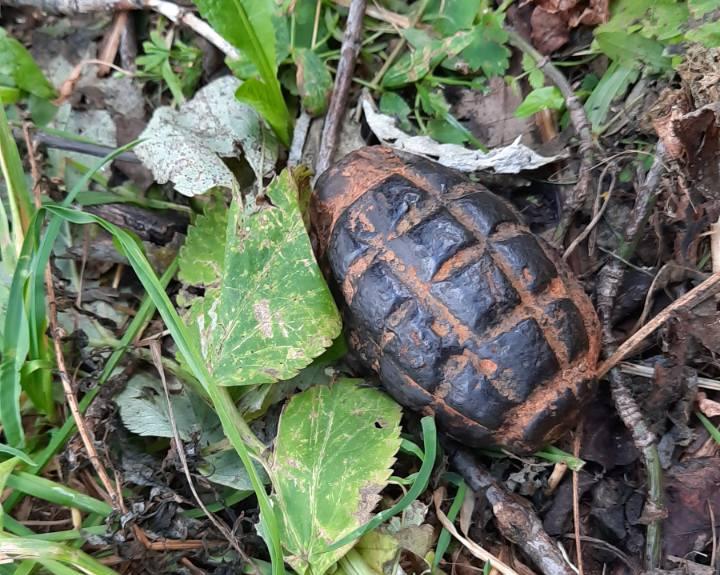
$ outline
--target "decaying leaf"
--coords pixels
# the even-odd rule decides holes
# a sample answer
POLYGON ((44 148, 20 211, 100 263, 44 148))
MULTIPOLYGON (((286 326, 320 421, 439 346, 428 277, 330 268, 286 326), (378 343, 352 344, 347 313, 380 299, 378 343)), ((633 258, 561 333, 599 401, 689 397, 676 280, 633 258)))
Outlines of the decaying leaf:
POLYGON ((159 184, 172 181, 177 191, 187 196, 199 195, 214 187, 232 188, 236 179, 221 158, 237 156, 240 149, 258 177, 272 171, 277 158, 277 141, 271 130, 267 129, 257 112, 248 105, 240 102, 235 97, 235 92, 243 82, 231 76, 225 76, 216 80, 199 90, 192 99, 181 106, 177 111, 169 107, 158 108, 140 137, 144 140, 135 147, 135 153, 152 172, 159 184))
POLYGON ((286 407, 281 417, 272 467, 273 481, 276 490, 275 501, 283 518, 282 539, 286 552, 286 559, 299 575, 323 575, 353 544, 328 552, 331 544, 370 519, 373 510, 380 499, 379 494, 387 482, 400 442, 400 407, 381 391, 361 386, 362 380, 343 379, 328 386, 315 386, 295 396, 286 407))
POLYGON ((298 204, 299 185, 308 185, 305 180, 298 182, 287 169, 264 190, 269 203, 243 209, 235 200, 228 211, 225 254, 219 286, 207 290, 205 296, 193 304, 187 322, 198 342, 209 369, 220 385, 250 385, 288 379, 322 353, 340 333, 341 323, 333 298, 317 265, 298 204))
POLYGON ((557 160, 560 156, 543 157, 521 143, 519 137, 510 145, 484 153, 478 150, 472 150, 456 144, 441 144, 426 136, 411 136, 396 127, 395 118, 377 112, 370 96, 366 92, 362 97, 363 110, 368 124, 373 132, 381 142, 394 148, 430 158, 444 165, 464 172, 491 169, 498 173, 515 174, 525 170, 535 169, 557 160))
MULTIPOLYGON (((198 467, 198 471, 207 479, 220 485, 224 485, 238 491, 246 493, 249 495, 253 493, 252 485, 248 473, 238 455, 234 449, 231 449, 214 453, 204 456, 202 462, 198 467)), ((255 468, 264 483, 268 483, 269 479, 263 468, 260 464, 255 463, 255 468)))
POLYGON ((320 116, 325 112, 332 89, 333 79, 324 62, 316 53, 311 50, 302 48, 298 50, 296 56, 297 70, 296 74, 298 89, 302 97, 303 106, 312 116, 320 116))

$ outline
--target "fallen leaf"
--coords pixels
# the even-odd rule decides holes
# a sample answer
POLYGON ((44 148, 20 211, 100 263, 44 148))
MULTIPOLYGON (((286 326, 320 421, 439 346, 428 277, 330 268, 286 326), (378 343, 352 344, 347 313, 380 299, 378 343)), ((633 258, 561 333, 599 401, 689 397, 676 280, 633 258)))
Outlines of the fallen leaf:
POLYGON ((215 187, 233 188, 236 184, 234 175, 221 159, 225 157, 236 157, 240 148, 259 180, 274 169, 279 146, 275 137, 252 107, 237 100, 234 94, 243 83, 230 75, 216 80, 199 90, 192 99, 185 103, 177 110, 167 106, 156 109, 147 127, 140 136, 144 140, 133 149, 139 159, 149 168, 159 183, 173 182, 177 191, 186 196, 200 195, 215 187))
POLYGON ((701 412, 708 417, 713 417, 720 416, 720 402, 715 401, 708 398, 705 393, 699 392, 697 398, 698 406, 701 412))
POLYGON ((569 39, 569 30, 567 17, 563 13, 557 12, 551 12, 538 5, 533 11, 531 17, 532 39, 535 46, 542 54, 550 54, 565 45, 569 39))
POLYGON ((464 172, 491 169, 498 173, 515 174, 525 170, 532 170, 556 161, 561 156, 543 157, 521 143, 519 137, 509 146, 498 148, 487 153, 476 150, 471 150, 455 144, 441 144, 426 136, 411 136, 396 127, 395 118, 377 112, 374 103, 368 94, 364 93, 361 100, 365 118, 372 131, 381 142, 394 148, 433 159, 441 164, 464 172))

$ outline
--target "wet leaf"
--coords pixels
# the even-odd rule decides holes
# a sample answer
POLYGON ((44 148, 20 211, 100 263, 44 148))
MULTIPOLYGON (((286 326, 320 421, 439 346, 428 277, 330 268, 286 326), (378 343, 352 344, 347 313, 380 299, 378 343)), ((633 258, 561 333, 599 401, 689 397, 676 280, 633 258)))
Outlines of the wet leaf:
POLYGON ((222 275, 222 271, 225 255, 225 232, 227 225, 227 209, 223 201, 219 199, 206 209, 204 214, 197 217, 194 223, 188 230, 187 238, 179 253, 179 269, 178 276, 181 281, 193 285, 210 285, 219 281, 222 275))
POLYGON ((297 180, 287 169, 264 190, 270 204, 242 209, 235 200, 228 213, 225 257, 220 286, 206 290, 206 296, 194 303, 187 321, 190 329, 197 339, 209 369, 220 385, 248 385, 273 382, 290 378, 323 352, 340 332, 341 322, 331 294, 317 265, 298 204, 299 187, 308 184, 307 179, 297 180))
POLYGON ((562 94, 558 88, 553 86, 548 86, 535 89, 528 94, 524 100, 516 110, 514 114, 518 117, 527 117, 545 109, 559 110, 563 108, 565 104, 562 94))
POLYGON ((236 179, 221 158, 226 157, 236 157, 240 147, 248 162, 259 177, 273 170, 277 155, 278 144, 272 132, 265 127, 257 112, 247 105, 236 100, 235 93, 242 82, 230 76, 225 76, 209 84, 198 91, 192 99, 181 106, 177 111, 169 107, 158 108, 141 136, 144 140, 134 148, 135 153, 152 172, 158 183, 173 182, 177 191, 187 196, 199 195, 214 187, 233 188, 236 179))
POLYGON ((9 36, 5 30, 0 27, 0 83, 7 85, 8 81, 12 83, 14 87, 43 99, 50 99, 55 97, 56 93, 54 88, 45 77, 43 73, 25 47, 15 39, 9 36))
POLYGON ((381 391, 361 386, 362 380, 343 379, 329 386, 315 386, 293 398, 281 415, 272 469, 274 485, 276 489, 275 501, 283 518, 283 540, 286 552, 286 559, 298 574, 323 575, 353 544, 328 552, 329 545, 367 521, 380 498, 379 494, 389 479, 396 452, 400 445, 400 407, 381 391))
POLYGON ((332 78, 324 62, 316 53, 308 49, 299 49, 296 57, 297 71, 297 84, 302 100, 303 106, 310 115, 321 116, 326 110, 333 83, 332 78))

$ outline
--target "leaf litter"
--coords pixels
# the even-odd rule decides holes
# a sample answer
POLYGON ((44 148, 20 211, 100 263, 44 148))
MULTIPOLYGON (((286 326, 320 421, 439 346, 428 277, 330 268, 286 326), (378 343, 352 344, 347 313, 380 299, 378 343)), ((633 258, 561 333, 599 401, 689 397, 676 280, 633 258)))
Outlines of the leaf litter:
MULTIPOLYGON (((714 259, 707 230, 717 220, 718 124, 716 21, 711 2, 615 2, 610 13, 605 2, 530 1, 505 12, 477 1, 425 2, 420 15, 395 2, 393 17, 408 45, 378 81, 383 93, 376 102, 363 97, 364 124, 348 109, 339 156, 373 139, 434 158, 510 190, 517 181, 498 176, 521 173, 525 189, 512 191, 512 202, 548 237, 574 171, 564 98, 527 54, 511 51, 505 26, 525 31, 538 51, 552 55, 585 105, 603 159, 593 169, 599 200, 610 196, 606 186, 616 186, 604 216, 568 264, 581 273, 588 291, 606 289, 598 272, 622 257, 636 268, 626 274, 609 323, 619 340, 710 273, 714 259), (668 170, 657 184, 648 216, 635 221, 656 139, 665 145, 668 170), (665 262, 686 271, 658 277, 665 262), (492 148, 489 154, 476 149, 468 134, 492 148), (542 114, 555 131, 539 131, 542 114), (548 146, 538 147, 534 125, 548 146)), ((426 493, 399 517, 364 535, 348 553, 325 552, 330 544, 376 511, 389 508, 417 471, 417 460, 399 447, 400 410, 368 381, 350 385, 343 375, 358 373, 339 336, 341 323, 305 232, 307 191, 302 174, 281 171, 284 154, 266 120, 279 120, 255 101, 262 115, 234 97, 243 80, 225 76, 215 81, 203 68, 202 87, 184 105, 159 107, 135 150, 160 183, 170 182, 185 199, 135 181, 150 201, 172 199, 194 215, 179 257, 179 281, 170 287, 214 375, 231 389, 233 399, 278 468, 256 470, 272 491, 285 533, 303 527, 303 538, 284 537, 288 562, 299 573, 353 573, 359 565, 385 575, 420 572, 430 566, 440 529, 426 493), (379 457, 359 455, 343 465, 330 465, 314 493, 330 502, 316 505, 305 496, 310 474, 291 474, 323 463, 324 455, 341 458, 355 446, 364 454, 378 448, 379 457), (236 158, 243 158, 257 177, 254 184, 243 177, 236 158), (390 422, 392 429, 382 447, 370 440, 390 422), (307 524, 315 510, 344 515, 307 524), (324 430, 335 449, 313 450, 324 430), (318 417, 319 409, 341 418, 318 417)), ((712 422, 703 425, 694 412, 718 418, 717 391, 697 392, 696 381, 717 381, 718 303, 712 298, 665 325, 634 358, 631 390, 657 439, 665 479, 666 513, 662 545, 666 569, 681 555, 686 573, 711 569, 718 445, 712 440, 712 422)), ((141 525, 152 539, 167 537, 199 549, 201 521, 179 520, 193 506, 177 467, 158 378, 144 371, 142 345, 130 351, 114 418, 107 391, 86 419, 110 458, 129 463, 118 467, 134 499, 123 525, 141 525)), ((646 470, 607 388, 587 409, 579 447, 584 462, 577 497, 585 572, 640 568, 650 521, 659 513, 645 503, 646 470)), ((65 348, 79 374, 78 394, 87 393, 131 315, 137 288, 109 254, 110 238, 93 235, 72 238, 73 262, 55 257, 55 274, 69 289, 59 289, 65 348), (87 297, 119 283, 124 291, 97 300, 87 297), (122 309, 110 311, 107 297, 122 309)), ((200 390, 188 386, 183 362, 172 362, 173 344, 165 338, 166 361, 182 384, 170 399, 194 477, 206 502, 234 502, 215 508, 236 530, 253 560, 265 559, 250 476, 219 430, 219 420, 200 390)), ((328 104, 345 11, 302 0, 272 21, 275 43, 265 49, 276 61, 277 80, 294 108, 318 117, 310 130, 316 132, 328 104), (289 14, 296 18, 292 30, 281 25, 289 14)), ((149 82, 140 91, 135 77, 97 79, 85 70, 65 108, 55 113, 56 126, 114 146, 139 133, 119 130, 122 119, 145 123, 145 103, 170 103, 171 95, 149 82)), ((530 499, 557 541, 573 529, 573 479, 566 473, 552 493, 547 486, 550 469, 534 458, 512 459, 495 454, 482 457, 505 487, 530 499)), ((211 572, 236 567, 244 560, 213 546, 211 551, 181 551, 175 559, 154 548, 131 549, 134 534, 126 528, 109 539, 91 540, 142 570, 178 570, 180 557, 211 572), (161 555, 164 564, 151 566, 147 558, 161 555)), ((522 544, 510 545, 480 497, 463 519, 463 536, 485 543, 521 573, 530 562, 522 544)), ((22 77, 11 67, 2 68, 1 94, 23 99, 50 98, 67 74, 45 81, 5 32, 2 55, 22 53, 12 62, 32 72, 22 77)), ((357 79, 370 84, 400 35, 369 17, 357 79)), ((451 547, 439 563, 441 571, 476 572, 484 567, 461 546, 451 547)), ((83 455, 76 442, 58 461, 62 477, 83 478, 83 455)), ((16 518, 30 521, 63 512, 35 497, 32 511, 11 511, 16 518)), ((403 437, 418 441, 416 418, 407 412, 402 419, 403 437)), ((580 232, 596 211, 588 200, 570 233, 580 232)), ((113 192, 98 179, 82 197, 109 198, 113 192)), ((176 50, 194 34, 179 27, 166 37, 176 50)), ((438 463, 434 480, 442 485, 459 480, 438 463)), ((98 33, 84 30, 88 50, 94 55, 98 33)), ((162 338, 163 326, 154 320, 146 335, 162 338)), ((244 95, 259 100, 262 91, 251 81, 244 95)), ((62 198, 62 185, 50 180, 50 193, 62 198)), ((309 141, 303 158, 312 164, 314 142, 309 141)), ((269 20, 263 6, 257 14, 267 33, 269 20)), ((574 542, 567 540, 568 557, 575 563, 574 542)), ((68 71, 69 61, 56 61, 54 69, 68 71)), ((23 38, 22 25, 8 32, 23 38)), ((118 179, 117 164, 107 176, 118 179)))

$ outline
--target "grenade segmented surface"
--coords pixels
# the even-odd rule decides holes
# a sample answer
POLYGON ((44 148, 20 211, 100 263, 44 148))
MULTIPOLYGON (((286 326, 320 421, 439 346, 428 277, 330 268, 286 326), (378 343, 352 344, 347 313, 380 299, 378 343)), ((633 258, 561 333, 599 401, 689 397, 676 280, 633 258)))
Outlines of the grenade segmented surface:
POLYGON ((343 305, 349 343, 365 364, 377 372, 385 388, 398 402, 411 409, 435 415, 442 430, 469 446, 504 445, 519 452, 529 452, 558 437, 575 421, 577 413, 592 392, 600 338, 596 313, 581 287, 544 243, 527 229, 510 204, 456 172, 425 159, 378 146, 354 151, 320 177, 310 206, 321 258, 327 265, 343 305))

